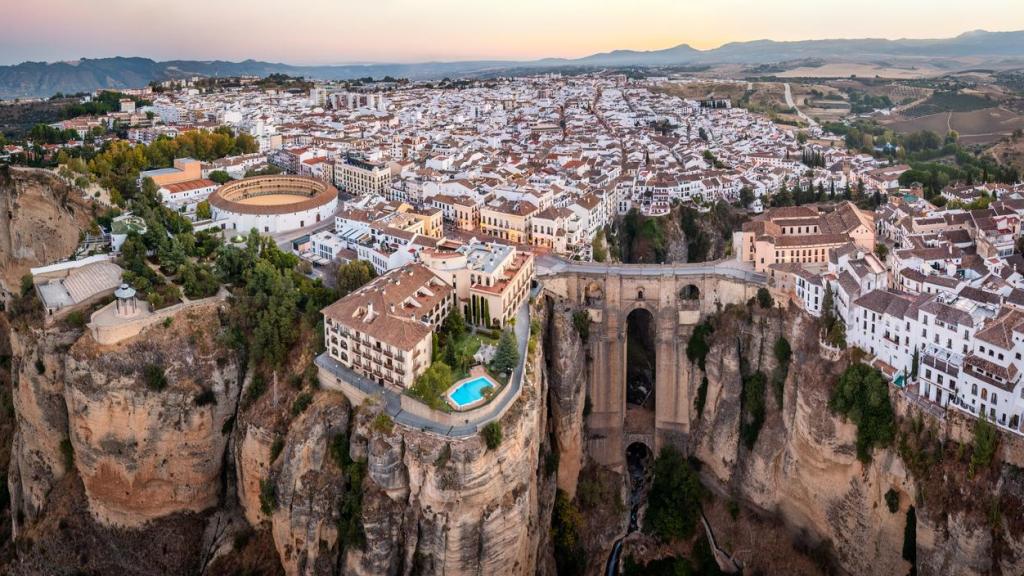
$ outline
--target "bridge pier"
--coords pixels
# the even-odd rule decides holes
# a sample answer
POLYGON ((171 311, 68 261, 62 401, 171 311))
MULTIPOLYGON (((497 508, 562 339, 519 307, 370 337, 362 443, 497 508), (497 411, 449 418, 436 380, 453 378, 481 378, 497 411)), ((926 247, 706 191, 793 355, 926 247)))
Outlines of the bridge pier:
POLYGON ((694 327, 707 315, 730 303, 746 303, 767 281, 764 276, 737 267, 735 263, 715 263, 642 266, 560 262, 557 271, 539 274, 546 292, 588 310, 593 323, 590 332, 589 351, 591 359, 587 393, 592 405, 587 421, 587 453, 601 464, 624 473, 626 461, 625 450, 631 441, 643 441, 656 454, 663 446, 672 445, 686 452, 696 390, 698 374, 685 356, 686 347, 694 327), (655 382, 653 419, 637 418, 626 425, 627 315, 636 308, 644 308, 652 313, 655 323, 655 382))

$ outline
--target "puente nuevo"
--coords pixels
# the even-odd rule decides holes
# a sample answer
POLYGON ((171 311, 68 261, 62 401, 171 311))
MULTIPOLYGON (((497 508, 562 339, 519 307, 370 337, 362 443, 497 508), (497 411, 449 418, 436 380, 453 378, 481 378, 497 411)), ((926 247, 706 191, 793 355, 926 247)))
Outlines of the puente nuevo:
POLYGON ((618 468, 624 467, 627 447, 634 443, 642 443, 655 453, 665 444, 674 444, 683 449, 690 430, 690 413, 696 390, 694 371, 686 358, 686 346, 693 330, 703 317, 730 303, 743 303, 755 296, 758 288, 767 287, 767 278, 732 260, 690 264, 606 264, 573 262, 542 256, 538 261, 538 278, 548 296, 586 310, 592 322, 589 336, 588 395, 591 404, 587 423, 590 431, 587 450, 598 463, 618 468), (654 326, 654 411, 627 403, 628 342, 627 333, 630 323, 645 320, 654 326))

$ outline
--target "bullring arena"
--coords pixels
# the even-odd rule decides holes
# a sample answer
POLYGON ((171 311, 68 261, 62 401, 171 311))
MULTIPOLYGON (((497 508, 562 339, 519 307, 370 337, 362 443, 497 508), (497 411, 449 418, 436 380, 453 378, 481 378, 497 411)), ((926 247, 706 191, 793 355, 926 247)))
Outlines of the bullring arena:
POLYGON ((289 175, 248 178, 227 183, 208 197, 214 221, 224 230, 236 230, 245 233, 255 229, 262 233, 277 233, 299 229, 333 218, 337 208, 338 192, 334 186, 313 178, 289 175))

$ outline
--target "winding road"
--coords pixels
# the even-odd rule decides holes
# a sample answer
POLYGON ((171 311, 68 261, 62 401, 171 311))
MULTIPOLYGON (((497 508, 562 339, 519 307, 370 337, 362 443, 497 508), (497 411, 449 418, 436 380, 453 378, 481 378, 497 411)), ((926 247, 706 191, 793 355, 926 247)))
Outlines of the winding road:
POLYGON ((813 119, 808 116, 797 107, 793 98, 790 84, 788 82, 784 84, 786 105, 796 111, 797 115, 811 127, 817 127, 818 123, 813 119))

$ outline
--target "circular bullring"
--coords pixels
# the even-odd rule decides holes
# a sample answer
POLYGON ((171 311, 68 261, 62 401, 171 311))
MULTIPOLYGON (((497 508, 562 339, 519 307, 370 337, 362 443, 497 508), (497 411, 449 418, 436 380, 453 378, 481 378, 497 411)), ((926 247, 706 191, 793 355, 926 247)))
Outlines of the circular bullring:
POLYGON ((263 233, 275 233, 299 229, 333 217, 337 208, 338 192, 335 187, 325 182, 308 177, 287 175, 248 178, 227 183, 211 194, 208 199, 214 220, 220 223, 221 228, 246 232, 254 228, 263 233))

